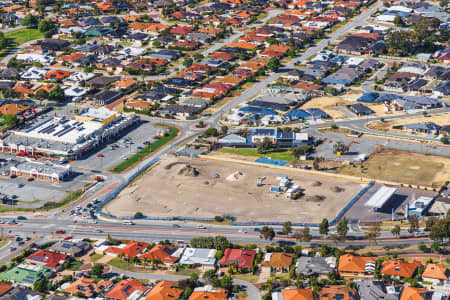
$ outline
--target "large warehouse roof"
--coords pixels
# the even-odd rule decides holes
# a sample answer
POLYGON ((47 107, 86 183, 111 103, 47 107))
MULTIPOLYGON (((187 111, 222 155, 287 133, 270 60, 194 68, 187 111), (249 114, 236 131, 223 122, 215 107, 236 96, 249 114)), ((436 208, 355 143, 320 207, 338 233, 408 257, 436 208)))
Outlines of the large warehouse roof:
POLYGON ((379 209, 380 208, 389 200, 396 191, 396 188, 393 188, 384 186, 380 188, 379 188, 375 194, 365 203, 365 206, 379 209))

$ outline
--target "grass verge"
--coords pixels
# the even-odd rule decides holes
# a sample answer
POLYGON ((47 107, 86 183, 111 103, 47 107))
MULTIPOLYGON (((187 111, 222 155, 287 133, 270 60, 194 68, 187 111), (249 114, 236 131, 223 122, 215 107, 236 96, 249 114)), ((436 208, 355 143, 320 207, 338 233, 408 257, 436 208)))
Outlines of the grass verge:
POLYGON ((14 48, 19 46, 29 41, 39 39, 44 37, 43 33, 41 33, 38 29, 34 29, 22 28, 16 30, 10 31, 5 33, 5 37, 8 41, 8 46, 0 52, 0 58, 7 56, 10 51, 14 48))
POLYGON ((101 258, 103 257, 103 255, 96 253, 90 256, 90 260, 93 262, 95 262, 101 258))
POLYGON ((218 151, 225 153, 240 155, 245 156, 263 157, 275 159, 284 160, 291 162, 295 162, 296 160, 292 155, 290 151, 286 149, 275 149, 271 151, 269 151, 263 154, 258 153, 257 149, 251 148, 222 148, 218 151))
POLYGON ((137 163, 143 160, 151 154, 169 142, 176 138, 180 130, 176 127, 160 124, 157 126, 168 127, 169 131, 168 135, 160 138, 153 143, 147 146, 116 166, 110 171, 114 172, 119 173, 124 171, 131 167, 137 163))

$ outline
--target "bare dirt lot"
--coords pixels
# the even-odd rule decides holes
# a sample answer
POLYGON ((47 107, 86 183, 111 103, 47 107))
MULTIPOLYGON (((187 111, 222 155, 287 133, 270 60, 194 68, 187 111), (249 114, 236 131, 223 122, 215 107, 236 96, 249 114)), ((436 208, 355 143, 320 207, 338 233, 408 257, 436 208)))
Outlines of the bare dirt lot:
POLYGON ((437 188, 450 178, 450 159, 445 157, 439 156, 428 155, 410 152, 385 149, 371 156, 368 160, 363 163, 363 168, 356 166, 345 166, 339 169, 339 173, 356 176, 366 177, 376 179, 416 185, 432 186, 437 188))
POLYGON ((288 171, 271 167, 257 166, 226 162, 214 161, 203 159, 189 159, 174 157, 168 157, 124 189, 119 195, 104 208, 106 212, 120 216, 133 216, 138 210, 147 216, 177 216, 210 217, 227 214, 233 215, 238 221, 266 221, 319 222, 324 218, 332 219, 362 188, 363 184, 342 179, 306 174, 294 170, 288 171), (279 180, 275 177, 281 174, 288 176, 292 181, 292 185, 299 185, 304 191, 302 196, 296 200, 291 200, 282 192, 269 192, 270 185, 279 185, 279 180), (262 187, 256 187, 257 177, 265 177, 262 187))
POLYGON ((326 112, 330 116, 334 119, 346 118, 345 114, 337 109, 336 106, 343 106, 353 104, 355 103, 353 101, 343 100, 343 98, 338 96, 326 96, 324 97, 319 97, 311 99, 300 107, 301 109, 312 108, 319 108, 326 112))
POLYGON ((443 126, 450 124, 450 112, 445 114, 433 115, 408 118, 396 119, 395 120, 379 121, 370 122, 366 127, 376 130, 395 133, 407 134, 408 132, 407 130, 393 129, 393 126, 396 126, 414 123, 432 122, 438 125, 443 126))

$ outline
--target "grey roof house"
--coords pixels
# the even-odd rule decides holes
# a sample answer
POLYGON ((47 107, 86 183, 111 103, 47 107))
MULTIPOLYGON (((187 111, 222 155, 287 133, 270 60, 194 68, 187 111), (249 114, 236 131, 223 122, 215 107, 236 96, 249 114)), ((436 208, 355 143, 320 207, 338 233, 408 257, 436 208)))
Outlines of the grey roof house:
POLYGON ((295 268, 296 273, 301 273, 308 277, 314 275, 326 275, 330 272, 334 271, 336 264, 336 257, 310 257, 302 256, 298 258, 295 268))

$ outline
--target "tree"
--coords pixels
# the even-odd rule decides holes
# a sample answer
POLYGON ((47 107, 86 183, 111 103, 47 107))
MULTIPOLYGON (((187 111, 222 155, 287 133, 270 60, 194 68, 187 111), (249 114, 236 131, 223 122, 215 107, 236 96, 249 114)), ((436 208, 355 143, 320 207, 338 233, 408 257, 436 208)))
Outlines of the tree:
POLYGON ((190 280, 195 283, 197 283, 199 278, 198 274, 194 273, 191 273, 190 276, 190 280))
POLYGON ((5 36, 3 32, 1 32, 0 35, 0 49, 3 49, 7 47, 8 45, 8 41, 5 36))
POLYGON ((443 8, 447 8, 449 5, 449 0, 440 0, 439 3, 439 5, 443 8))
POLYGON ((141 212, 139 211, 135 213, 134 217, 142 217, 145 215, 141 212))
POLYGON ((340 141, 334 144, 333 145, 333 153, 339 153, 343 154, 347 152, 349 150, 347 145, 340 141))
POLYGON ((391 231, 391 233, 395 236, 399 236, 401 231, 401 229, 399 225, 395 225, 391 231))
POLYGON ((44 33, 53 31, 55 27, 55 25, 51 20, 45 19, 43 20, 41 20, 38 25, 38 28, 41 33, 44 33))
POLYGON ((221 128, 221 133, 222 135, 226 135, 228 131, 228 126, 224 125, 222 125, 221 128))
POLYGON ((223 276, 221 279, 220 283, 221 287, 228 291, 230 291, 232 289, 233 285, 233 278, 232 280, 231 276, 223 276))
POLYGON ((368 240, 375 243, 376 244, 377 237, 379 236, 381 229, 379 224, 377 223, 376 225, 372 226, 369 227, 365 235, 368 240))
POLYGON ((38 26, 38 22, 39 22, 37 17, 36 17, 31 14, 27 14, 24 18, 22 22, 22 25, 28 28, 36 28, 38 26))
POLYGON ((274 72, 278 70, 280 68, 281 64, 278 58, 274 57, 272 57, 267 64, 267 69, 272 72, 274 72))
POLYGON ((99 263, 98 263, 94 265, 91 270, 91 274, 94 276, 99 277, 103 274, 104 269, 104 265, 99 263))
POLYGON ((449 239, 450 237, 450 219, 439 219, 430 229, 429 237, 433 240, 442 243, 445 239, 449 239))
POLYGON ((394 24, 398 27, 403 27, 404 25, 404 23, 402 17, 401 18, 398 14, 397 16, 395 16, 394 20, 394 24))
POLYGON ((348 230, 348 223, 345 217, 343 217, 339 222, 337 226, 337 233, 340 239, 341 240, 345 240, 348 230))
POLYGON ((214 136, 214 137, 218 136, 218 132, 216 128, 211 127, 207 129, 204 134, 205 137, 209 137, 214 136))
POLYGON ((261 154, 265 153, 266 152, 272 147, 272 143, 270 139, 267 137, 265 137, 262 142, 258 143, 257 146, 257 152, 261 154))
POLYGON ((265 240, 273 240, 273 239, 275 236, 275 232, 273 228, 272 227, 264 226, 261 230, 260 232, 262 236, 263 236, 265 240))
POLYGON ((310 233, 310 228, 307 226, 300 230, 297 230, 294 234, 295 239, 300 242, 309 242, 312 238, 311 234, 310 233))
POLYGON ((212 270, 205 271, 202 277, 204 277, 203 278, 207 284, 211 284, 216 283, 218 279, 217 276, 216 271, 212 269, 212 270))
POLYGON ((44 89, 40 89, 36 92, 35 96, 37 99, 42 100, 48 99, 49 93, 44 89))
POLYGON ((441 250, 441 243, 438 241, 433 241, 433 243, 432 243, 430 248, 434 251, 436 252, 440 252, 441 250))
POLYGON ((410 226, 408 230, 410 234, 411 233, 416 232, 419 227, 419 221, 417 216, 416 215, 412 215, 408 217, 408 221, 410 226))
POLYGON ((187 56, 188 57, 185 57, 183 61, 183 65, 188 68, 189 67, 193 64, 193 59, 191 57, 187 56))
POLYGON ((194 55, 194 59, 195 61, 199 61, 203 59, 204 57, 202 54, 198 53, 194 55))
POLYGON ((291 233, 292 231, 292 223, 289 221, 288 221, 283 224, 282 232, 286 234, 287 235, 291 233))
POLYGON ((5 114, 0 117, 3 119, 3 123, 7 125, 8 126, 14 126, 17 122, 17 116, 12 114, 5 114))
POLYGON ((33 286, 33 290, 39 292, 45 292, 47 289, 48 284, 48 280, 46 278, 42 278, 34 282, 33 286))
POLYGON ((58 85, 56 85, 49 93, 49 100, 51 100, 59 102, 63 102, 65 99, 64 90, 58 85))
POLYGON ((302 155, 304 155, 309 152, 312 148, 312 146, 308 145, 303 145, 298 147, 292 148, 291 149, 291 154, 296 158, 294 159, 299 160, 302 155))
POLYGON ((323 235, 328 235, 329 229, 329 223, 327 219, 325 217, 321 222, 319 226, 319 233, 323 235))

